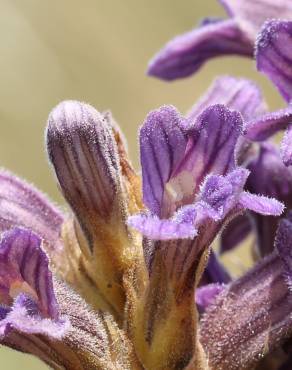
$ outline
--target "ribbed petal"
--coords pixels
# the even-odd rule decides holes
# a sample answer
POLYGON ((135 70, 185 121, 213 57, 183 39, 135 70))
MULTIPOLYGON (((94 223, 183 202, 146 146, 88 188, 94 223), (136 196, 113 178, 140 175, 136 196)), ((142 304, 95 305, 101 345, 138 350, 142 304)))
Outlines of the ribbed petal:
POLYGON ((173 80, 177 78, 187 77, 195 72, 207 61, 215 57, 227 55, 234 55, 252 56, 253 50, 252 44, 239 29, 235 20, 230 19, 214 22, 208 22, 189 32, 175 38, 166 44, 164 48, 150 61, 148 69, 148 74, 154 76, 167 80, 173 80))
POLYGON ((254 141, 263 141, 273 135, 277 132, 286 128, 292 121, 292 106, 288 105, 286 108, 273 112, 268 113, 263 115, 256 119, 253 119, 247 122, 246 122, 244 130, 245 136, 247 138, 254 141))
MULTIPOLYGON (((216 299, 214 304, 209 307, 201 322, 201 341, 209 359, 210 370, 222 370, 228 368, 241 370, 251 368, 270 351, 274 349, 292 335, 292 322, 291 311, 292 307, 291 292, 287 283, 287 269, 289 262, 289 256, 286 252, 292 245, 290 225, 288 233, 287 225, 281 226, 276 241, 276 251, 262 261, 253 269, 241 278, 231 283, 216 299)), ((288 274, 291 274, 291 269, 288 274)))
POLYGON ((49 202, 43 194, 35 188, 24 181, 6 171, 0 171, 0 231, 4 231, 15 226, 22 226, 30 229, 43 238, 53 253, 63 248, 60 241, 60 233, 63 220, 63 216, 60 211, 49 202))
POLYGON ((245 32, 247 32, 251 39, 255 39, 257 33, 260 28, 264 22, 268 19, 277 18, 292 19, 292 6, 290 1, 284 0, 279 0, 275 1, 271 0, 219 0, 225 8, 230 16, 235 18, 239 23, 240 28, 245 32))
POLYGON ((47 131, 47 149, 62 191, 74 213, 74 220, 68 220, 63 229, 62 237, 66 242, 67 254, 71 269, 67 270, 64 279, 68 281, 96 308, 110 311, 119 321, 123 315, 126 296, 124 282, 124 274, 129 274, 129 270, 134 269, 136 275, 141 272, 143 264, 142 246, 135 242, 126 225, 129 202, 133 208, 136 201, 135 196, 129 201, 129 191, 132 187, 131 178, 133 174, 126 161, 124 147, 117 129, 110 120, 108 115, 101 114, 88 104, 72 101, 66 101, 59 104, 49 115, 47 131))
POLYGON ((243 192, 240 196, 239 202, 241 206, 245 208, 261 214, 267 216, 271 215, 275 216, 279 216, 283 213, 284 209, 284 205, 280 202, 275 199, 257 195, 246 192, 243 192))
POLYGON ((162 203, 165 185, 169 179, 171 174, 184 155, 187 141, 185 129, 186 124, 184 119, 174 107, 170 106, 164 106, 159 109, 149 113, 140 131, 140 140, 141 160, 143 183, 143 199, 146 206, 154 213, 161 217, 162 203))
POLYGON ((292 164, 292 125, 290 124, 283 138, 281 145, 281 157, 283 161, 283 163, 287 166, 291 166, 292 164))
POLYGON ((235 168, 235 147, 242 128, 242 118, 238 112, 232 111, 222 105, 215 105, 207 108, 203 112, 197 119, 194 125, 190 126, 189 131, 189 139, 187 145, 186 152, 183 158, 172 175, 166 186, 166 192, 164 202, 164 208, 171 210, 179 206, 193 202, 195 196, 208 173, 219 174, 223 175, 235 168))
POLYGON ((196 118, 198 114, 202 113, 208 106, 216 104, 223 104, 230 109, 239 111, 242 115, 245 121, 248 121, 265 113, 266 113, 267 109, 266 103, 258 86, 252 81, 240 78, 236 78, 231 76, 222 76, 215 79, 213 83, 207 91, 195 105, 191 109, 188 113, 187 117, 191 120, 196 118))
POLYGON ((51 273, 48 266, 48 259, 46 255, 40 247, 41 239, 30 231, 23 229, 15 228, 10 231, 4 233, 0 243, 0 266, 1 302, 4 308, 7 308, 7 314, 0 322, 0 337, 4 337, 11 329, 15 329, 21 332, 31 334, 44 334, 53 338, 60 339, 69 327, 69 323, 67 319, 60 316, 59 310, 54 291, 51 273), (10 303, 14 300, 13 305, 10 303))
POLYGON ((86 104, 72 101, 68 101, 60 104, 52 111, 48 119, 47 138, 47 144, 49 157, 54 166, 63 194, 77 215, 80 222, 86 231, 94 226, 89 223, 95 217, 109 217, 120 200, 116 197, 120 195, 120 183, 119 162, 117 156, 117 151, 110 126, 105 123, 105 118, 92 107, 86 104))
POLYGON ((266 22, 265 22, 257 39, 256 48, 256 58, 258 70, 268 76, 277 87, 284 98, 289 102, 292 96, 292 68, 291 64, 292 58, 292 21, 271 20, 266 22))

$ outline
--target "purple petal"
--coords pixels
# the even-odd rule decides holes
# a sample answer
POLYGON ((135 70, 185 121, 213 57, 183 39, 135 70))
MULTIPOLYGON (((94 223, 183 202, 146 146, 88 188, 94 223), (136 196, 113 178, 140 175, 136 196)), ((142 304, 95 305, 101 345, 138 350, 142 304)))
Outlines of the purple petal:
MULTIPOLYGON (((219 175, 209 175, 206 179, 203 185, 202 185, 198 204, 201 203, 210 207, 215 213, 218 216, 213 218, 215 221, 217 217, 217 221, 224 218, 237 204, 240 197, 247 178, 249 174, 248 170, 242 168, 238 168, 224 177, 219 175)), ((197 220, 199 217, 199 210, 198 212, 197 220)))
POLYGON ((267 215, 279 216, 283 213, 284 209, 284 205, 280 202, 275 199, 257 195, 246 192, 243 192, 240 197, 240 201, 239 202, 242 207, 263 215, 267 215))
POLYGON ((119 215, 122 220, 124 201, 122 195, 121 174, 117 149, 111 126, 106 118, 89 105, 75 101, 63 101, 49 114, 47 130, 47 147, 50 160, 53 165, 64 196, 73 210, 87 238, 93 240, 97 228, 96 223, 99 219, 108 220, 115 211, 116 221, 119 215))
POLYGON ((239 111, 242 115, 245 121, 266 113, 267 108, 261 92, 257 85, 253 82, 249 80, 227 76, 221 76, 216 79, 207 91, 195 105, 193 106, 188 114, 188 119, 193 120, 209 106, 216 104, 225 104, 229 109, 239 111))
POLYGON ((56 339, 62 339, 70 327, 70 323, 66 317, 61 317, 55 320, 42 316, 35 302, 30 297, 25 294, 18 294, 10 311, 3 320, 0 321, 0 339, 4 337, 13 329, 14 329, 22 333, 31 334, 41 334, 56 339))
POLYGON ((251 39, 255 39, 257 33, 262 25, 267 19, 278 18, 292 18, 292 6, 290 1, 284 0, 279 0, 275 1, 271 0, 219 0, 225 8, 229 15, 236 18, 242 31, 247 33, 251 39))
POLYGON ((134 228, 150 239, 157 240, 187 239, 192 239, 197 235, 197 231, 194 225, 194 221, 189 217, 188 221, 183 221, 172 218, 173 219, 159 219, 156 215, 144 214, 137 214, 139 215, 130 216, 128 219, 128 225, 134 228))
POLYGON ((171 174, 183 157, 185 151, 187 139, 184 127, 185 125, 185 120, 173 106, 164 106, 156 110, 149 113, 140 131, 140 140, 141 160, 143 183, 143 199, 146 206, 155 214, 161 216, 162 203, 165 185, 169 179, 171 174))
POLYGON ((248 216, 249 215, 244 214, 238 216, 231 220, 224 230, 222 232, 221 236, 220 253, 226 252, 232 249, 241 243, 249 234, 252 230, 251 221, 248 216))
POLYGON ((281 144, 281 157, 283 161, 283 163, 287 166, 291 166, 292 164, 292 126, 291 123, 286 131, 281 144))
POLYGON ((148 69, 148 74, 154 76, 167 80, 173 80, 177 78, 187 77, 195 72, 208 60, 215 57, 227 55, 237 54, 245 56, 252 56, 253 50, 251 42, 246 39, 243 33, 239 29, 235 20, 224 20, 220 22, 209 22, 189 32, 175 38, 166 44, 164 48, 158 53, 150 63, 148 69))
POLYGON ((258 37, 256 45, 256 58, 258 70, 268 76, 277 87, 284 98, 289 102, 292 96, 292 67, 291 63, 292 59, 292 21, 271 20, 266 22, 265 22, 258 37))
POLYGON ((200 337, 203 347, 208 355, 209 365, 212 369, 245 369, 254 368, 257 363, 267 351, 271 351, 285 340, 291 337, 292 331, 292 318, 291 314, 292 306, 291 294, 288 290, 286 283, 283 277, 283 264, 278 255, 274 253, 264 259, 245 275, 229 284, 217 297, 214 303, 208 307, 200 322, 200 337))
POLYGON ((247 180, 247 189, 253 193, 258 193, 266 196, 275 198, 286 204, 287 208, 292 208, 292 169, 285 166, 281 159, 279 151, 275 146, 270 143, 261 143, 258 154, 248 165, 248 168, 251 172, 247 180))
POLYGON ((239 112, 231 111, 223 105, 215 105, 209 107, 198 117, 194 127, 190 128, 190 138, 187 145, 186 153, 180 164, 171 176, 171 180, 168 183, 169 188, 173 188, 175 193, 179 194, 178 199, 182 205, 192 202, 195 194, 196 194, 202 182, 208 173, 219 174, 223 175, 235 168, 235 148, 237 141, 242 129, 242 120, 239 112))
POLYGON ((15 226, 22 226, 32 230, 37 234, 42 237, 51 248, 57 250, 62 248, 60 237, 61 226, 63 222, 63 217, 60 211, 49 202, 44 195, 35 188, 27 183, 6 171, 0 173, 0 231, 4 231, 15 226))
POLYGON ((200 311, 205 311, 207 307, 211 305, 215 300, 218 294, 224 290, 224 284, 216 283, 212 284, 209 284, 196 289, 195 294, 195 298, 196 304, 197 304, 200 311))
POLYGON ((48 266, 48 259, 46 255, 40 247, 41 241, 37 236, 30 231, 18 228, 15 228, 3 234, 0 245, 0 284, 1 302, 9 307, 14 298, 14 303, 10 310, 0 323, 0 336, 4 336, 11 327, 26 333, 33 333, 46 334, 55 338, 60 338, 69 327, 68 319, 60 317, 59 309, 54 292, 52 276, 48 266))
MULTIPOLYGON (((258 155, 249 163, 248 168, 251 172, 246 185, 246 189, 251 192, 261 194, 265 196, 272 197, 284 203, 284 204, 288 210, 292 207, 292 168, 285 166, 281 160, 279 151, 275 146, 270 143, 264 143, 260 145, 260 149, 258 155)), ((262 256, 268 254, 273 250, 274 246, 273 244, 278 224, 278 218, 270 216, 263 216, 252 213, 252 217, 256 227, 257 243, 259 251, 262 256)))
POLYGON ((292 105, 288 105, 286 108, 273 112, 263 115, 256 119, 253 119, 247 122, 244 129, 245 137, 251 140, 256 141, 263 141, 277 132, 286 128, 292 121, 292 105))

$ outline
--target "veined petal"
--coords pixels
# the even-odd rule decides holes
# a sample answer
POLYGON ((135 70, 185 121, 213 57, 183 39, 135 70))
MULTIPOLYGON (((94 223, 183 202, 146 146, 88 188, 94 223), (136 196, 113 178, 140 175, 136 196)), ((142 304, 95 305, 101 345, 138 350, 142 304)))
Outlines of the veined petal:
MULTIPOLYGON (((291 292, 285 276, 287 266, 276 251, 263 260, 254 268, 241 278, 233 282, 217 296, 215 303, 208 308, 201 322, 200 339, 208 357, 210 369, 223 370, 229 368, 241 370, 251 368, 270 351, 276 348, 286 339, 290 338, 292 333, 292 320, 291 311, 292 307, 291 292)), ((291 249, 291 233, 280 232, 276 240, 276 250, 284 246, 291 249)), ((289 258, 284 251, 283 259, 289 258)))
POLYGON ((167 80, 173 80, 177 78, 187 77, 195 72, 208 60, 215 57, 227 55, 237 54, 245 56, 252 56, 253 50, 252 44, 239 29, 235 20, 230 19, 214 22, 208 22, 189 32, 175 38, 166 44, 164 48, 150 61, 148 68, 148 74, 154 76, 167 80))
POLYGON ((283 97, 289 102, 292 97, 292 68, 291 64, 292 56, 292 21, 270 20, 264 24, 257 38, 255 56, 256 54, 257 69, 269 77, 274 84, 276 85, 283 97))
POLYGON ((21 226, 30 229, 43 238, 53 253, 62 249, 60 238, 61 226, 63 222, 63 216, 59 210, 50 203, 42 193, 29 184, 6 171, 0 171, 0 231, 4 231, 16 226, 21 226))
POLYGON ((287 166, 291 166, 292 164, 292 125, 290 124, 284 135, 281 145, 281 157, 283 161, 283 163, 287 166))
POLYGON ((236 19, 241 29, 248 34, 251 39, 255 39, 257 33, 260 28, 264 22, 268 19, 277 18, 292 19, 292 6, 290 2, 285 0, 278 0, 275 2, 272 0, 219 0, 224 6, 230 16, 236 19))
POLYGON ((15 228, 10 231, 4 233, 0 243, 0 302, 3 308, 7 308, 7 313, 0 322, 0 337, 4 337, 10 330, 15 329, 21 332, 31 334, 44 334, 53 338, 60 339, 69 328, 69 324, 68 319, 60 315, 59 308, 55 297, 51 273, 48 266, 48 259, 46 255, 40 247, 41 241, 37 236, 30 231, 23 229, 15 228))
POLYGON ((55 169, 63 194, 75 212, 85 231, 93 226, 89 221, 95 217, 109 217, 122 199, 117 199, 121 192, 120 173, 116 147, 111 128, 106 122, 105 118, 92 107, 88 105, 74 101, 65 101, 57 106, 51 113, 48 119, 47 135, 47 145, 49 157, 55 169))
POLYGON ((143 183, 143 199, 146 206, 154 213, 161 217, 161 212, 164 189, 165 185, 169 179, 171 174, 184 156, 187 140, 185 128, 185 120, 173 106, 164 106, 156 110, 149 113, 140 131, 140 140, 141 160, 143 183))
POLYGON ((271 215, 276 216, 280 216, 283 212, 285 207, 282 203, 275 199, 257 195, 246 192, 243 192, 240 196, 239 203, 243 208, 248 209, 260 214, 268 216, 271 215))
POLYGON ((286 108, 273 112, 268 113, 263 115, 258 118, 251 120, 245 123, 244 133, 245 137, 251 140, 256 141, 263 141, 277 132, 286 128, 292 121, 292 105, 288 105, 286 108))
POLYGON ((229 108, 229 109, 239 111, 242 115, 245 121, 252 119, 266 113, 267 109, 266 103, 258 86, 252 81, 246 79, 231 77, 233 76, 222 76, 215 79, 213 83, 207 91, 196 104, 192 107, 187 116, 191 120, 193 120, 209 106, 216 104, 223 104, 229 108))
MULTIPOLYGON (((119 321, 123 315, 126 298, 124 275, 134 268, 136 281, 144 278, 142 247, 130 232, 126 224, 129 203, 128 192, 132 185, 129 180, 131 175, 127 173, 124 149, 119 137, 108 115, 103 115, 87 104, 74 101, 65 101, 57 106, 51 113, 48 120, 47 135, 47 147, 49 156, 54 168, 62 191, 74 213, 74 220, 68 219, 62 230, 62 237, 66 242, 68 262, 72 268, 65 273, 72 275, 72 279, 63 277, 68 281, 96 308, 110 311, 119 321), (119 158, 119 152, 123 157, 119 158)), ((136 203, 135 198, 130 201, 136 203)))
POLYGON ((235 158, 235 147, 242 128, 242 119, 239 113, 231 110, 222 105, 216 105, 206 108, 198 118, 194 126, 189 128, 189 139, 187 145, 186 152, 180 163, 172 174, 170 179, 166 185, 166 190, 164 202, 164 207, 170 209, 193 202, 196 194, 206 175, 210 173, 224 175, 235 168, 236 163, 235 158))

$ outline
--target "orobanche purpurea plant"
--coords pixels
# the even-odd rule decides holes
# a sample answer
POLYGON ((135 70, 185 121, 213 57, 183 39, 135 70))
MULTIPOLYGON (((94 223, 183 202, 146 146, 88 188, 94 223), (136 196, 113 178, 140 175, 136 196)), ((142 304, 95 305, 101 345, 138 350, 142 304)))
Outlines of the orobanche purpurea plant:
POLYGON ((142 123, 139 134, 141 167, 141 178, 134 170, 128 158, 124 138, 110 113, 100 113, 88 104, 75 101, 61 102, 49 115, 46 131, 46 141, 48 156, 63 195, 69 206, 67 213, 61 212, 33 187, 6 171, 0 172, 0 336, 2 344, 39 357, 53 369, 86 370, 242 370, 247 369, 292 370, 292 210, 292 105, 292 0, 220 0, 228 13, 226 20, 207 18, 195 29, 170 41, 150 62, 148 74, 172 81, 193 74, 210 58, 231 54, 255 58, 258 70, 270 78, 287 102, 287 107, 270 113, 259 88, 251 81, 230 76, 218 76, 208 90, 185 116, 174 107, 166 105, 150 112, 142 123), (221 262, 222 253, 233 250, 252 233, 257 237, 251 252, 255 267, 233 279, 221 262), (280 130, 285 130, 281 144, 277 146, 271 137, 280 130), (213 249, 215 237, 220 249, 213 249))

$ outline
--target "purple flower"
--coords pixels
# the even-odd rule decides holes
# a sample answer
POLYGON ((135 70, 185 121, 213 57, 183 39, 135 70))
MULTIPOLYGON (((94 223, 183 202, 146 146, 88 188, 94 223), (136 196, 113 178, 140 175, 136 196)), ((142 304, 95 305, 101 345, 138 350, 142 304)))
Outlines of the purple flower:
MULTIPOLYGON (((254 319, 258 327, 256 342, 239 363, 242 369, 259 359, 261 336, 267 334, 267 318, 258 311, 261 304, 275 314, 267 299, 267 290, 275 285, 282 293, 272 295, 271 300, 280 307, 279 316, 273 323, 278 329, 272 338, 271 349, 290 336, 290 322, 287 318, 287 307, 280 304, 290 293, 290 246, 290 218, 282 220, 277 236, 277 249, 254 269, 264 273, 250 272, 238 280, 233 281, 210 246, 224 225, 247 209, 265 216, 280 216, 284 205, 270 195, 285 201, 278 189, 267 197, 246 191, 247 185, 257 183, 252 163, 249 170, 239 165, 238 156, 246 162, 255 152, 242 150, 251 145, 244 136, 243 119, 247 122, 265 113, 265 105, 257 88, 248 81, 224 77, 220 78, 185 118, 173 106, 165 106, 149 114, 140 130, 142 183, 128 160, 124 142, 118 127, 109 113, 100 114, 88 104, 71 101, 62 102, 49 115, 46 137, 48 153, 60 187, 71 209, 62 213, 34 188, 6 172, 0 173, 0 228, 2 235, 0 246, 0 343, 36 355, 53 368, 94 369, 207 369, 207 357, 211 364, 221 364, 221 353, 215 353, 213 339, 219 332, 218 323, 213 323, 214 312, 225 322, 220 303, 227 298, 229 312, 235 313, 235 305, 247 305, 246 314, 238 315, 239 332, 234 324, 227 328, 236 339, 243 334, 244 344, 237 349, 248 349, 249 334, 244 325, 254 319), (249 305, 247 297, 250 287, 252 300, 249 305), (228 301, 232 291, 238 297, 228 301), (275 263, 272 271, 268 261, 275 263), (225 86, 227 94, 220 94, 225 86), (214 334, 209 328, 214 325, 214 334)), ((268 176, 273 167, 261 165, 262 177, 268 176)), ((257 184, 254 193, 266 194, 257 184)), ((281 180, 289 169, 282 165, 281 180)), ((233 358, 226 357, 233 367, 233 358)), ((224 342, 221 347, 225 355, 224 342)))
POLYGON ((220 1, 226 10, 229 17, 228 19, 213 19, 209 18, 201 22, 200 26, 193 30, 182 35, 178 36, 166 44, 164 48, 151 60, 148 70, 148 74, 167 80, 172 80, 179 78, 186 77, 198 71, 205 62, 212 58, 227 55, 237 55, 249 57, 253 57, 253 47, 258 32, 263 23, 268 19, 275 18, 279 18, 292 19, 292 6, 289 1, 284 0, 280 0, 276 2, 269 0, 222 0, 220 1))
POLYGON ((223 222, 226 217, 233 216, 247 208, 266 214, 281 214, 282 208, 276 201, 242 192, 249 173, 244 169, 236 166, 235 150, 242 128, 242 121, 238 112, 230 110, 222 105, 215 105, 207 108, 194 119, 187 119, 183 117, 172 107, 163 107, 149 114, 140 131, 141 156, 143 183, 143 199, 150 212, 128 218, 129 225, 136 228, 149 238, 164 240, 178 238, 192 238, 196 236, 200 226, 209 220, 215 223, 223 222))
POLYGON ((30 334, 42 334, 54 339, 61 339, 70 327, 68 318, 61 316, 55 295, 53 286, 52 275, 48 265, 48 258, 41 248, 41 239, 30 231, 18 228, 15 228, 3 234, 0 244, 0 285, 1 307, 0 338, 3 339, 10 331, 14 329, 21 333, 30 334))

